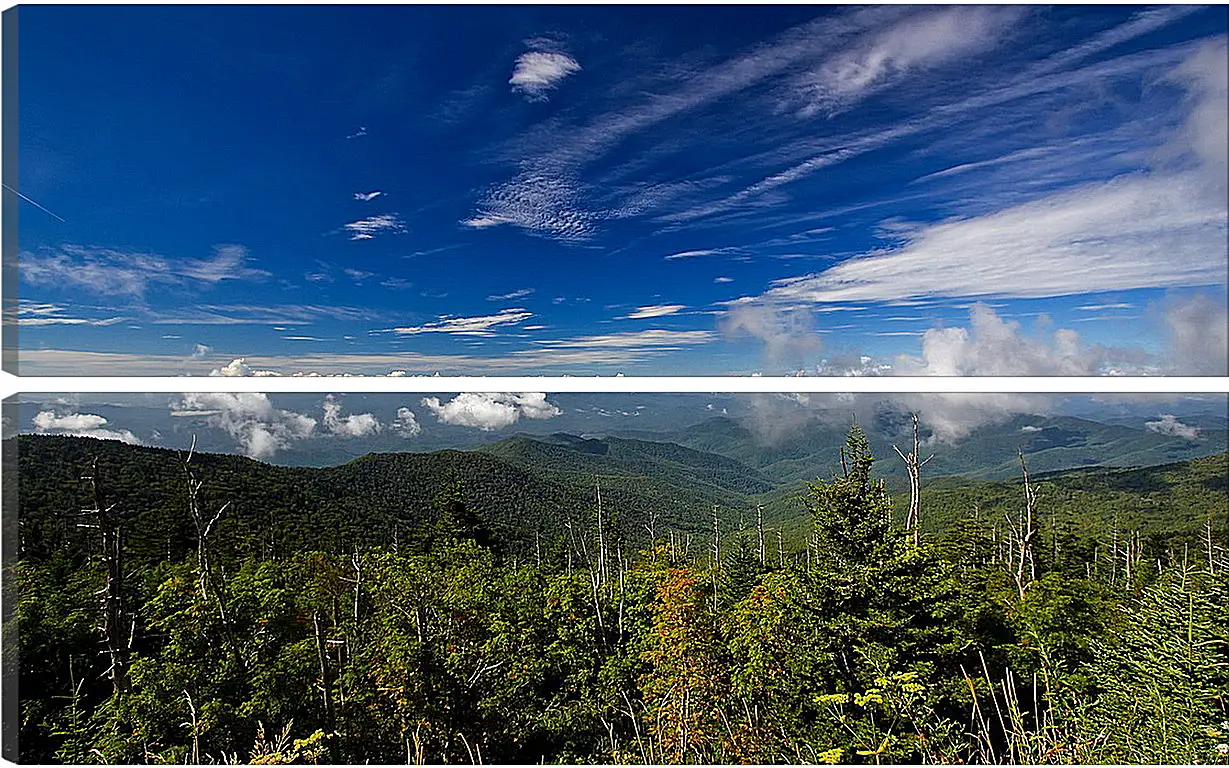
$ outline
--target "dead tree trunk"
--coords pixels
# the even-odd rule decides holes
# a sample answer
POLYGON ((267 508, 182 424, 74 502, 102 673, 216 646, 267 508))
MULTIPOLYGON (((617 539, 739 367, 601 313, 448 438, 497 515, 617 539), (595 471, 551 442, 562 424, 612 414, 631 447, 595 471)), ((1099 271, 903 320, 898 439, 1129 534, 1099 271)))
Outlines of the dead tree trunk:
POLYGON ((1037 499, 1037 492, 1032 486, 1023 452, 1019 450, 1019 458, 1023 475, 1025 498, 1025 511, 1020 525, 1018 558, 1015 578, 1021 599, 1023 599, 1028 585, 1036 576, 1035 556, 1033 550, 1033 540, 1037 532, 1034 522, 1035 507, 1037 499), (1027 579, 1025 572, 1027 565, 1028 571, 1027 579))
POLYGON ((606 555, 600 480, 596 484, 597 514, 597 535, 598 553, 597 570, 598 588, 603 587, 607 581, 606 566, 606 555))
POLYGON ((920 469, 934 457, 934 453, 924 460, 920 460, 919 422, 917 414, 913 412, 912 417, 913 443, 912 451, 906 454, 893 444, 893 449, 904 461, 910 485, 910 504, 905 526, 910 535, 915 548, 920 545, 920 469))
POLYGON ((335 740, 336 725, 334 705, 332 695, 332 679, 326 646, 326 642, 319 619, 318 611, 313 610, 312 616, 321 680, 323 715, 332 760, 336 762, 337 758, 335 740))
POLYGON ((117 511, 118 503, 108 505, 104 503, 99 476, 98 460, 96 456, 91 463, 90 485, 93 508, 85 511, 96 518, 102 541, 102 554, 106 580, 102 595, 102 633, 110 663, 107 674, 113 685, 113 695, 118 696, 126 689, 128 661, 136 627, 128 613, 124 595, 123 528, 124 516, 117 511))
POLYGON ((239 661, 244 662, 236 646, 221 587, 214 574, 211 556, 210 539, 218 522, 230 505, 229 501, 217 509, 212 515, 208 515, 202 508, 200 496, 204 483, 196 478, 192 471, 190 463, 194 455, 195 437, 187 457, 183 461, 187 490, 189 511, 196 530, 199 577, 198 585, 203 600, 207 603, 211 601, 216 605, 227 645, 239 661))
POLYGON ((712 552, 713 561, 712 566, 713 602, 714 611, 718 610, 718 575, 720 564, 720 542, 719 544, 720 532, 718 507, 715 503, 713 506, 713 529, 712 552))
POLYGON ((764 530, 763 523, 762 504, 757 504, 757 514, 756 525, 758 541, 759 557, 761 567, 766 566, 766 554, 764 530))

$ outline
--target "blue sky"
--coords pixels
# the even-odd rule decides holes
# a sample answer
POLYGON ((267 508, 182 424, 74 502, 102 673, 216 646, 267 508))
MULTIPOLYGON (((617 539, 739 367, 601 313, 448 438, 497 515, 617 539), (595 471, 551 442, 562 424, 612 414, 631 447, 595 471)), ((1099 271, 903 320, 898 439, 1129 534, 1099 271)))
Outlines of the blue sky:
POLYGON ((30 6, 20 8, 19 175, 20 206, 20 372, 27 374, 387 373, 432 374, 977 374, 1226 373, 1226 7, 650 7, 30 6))

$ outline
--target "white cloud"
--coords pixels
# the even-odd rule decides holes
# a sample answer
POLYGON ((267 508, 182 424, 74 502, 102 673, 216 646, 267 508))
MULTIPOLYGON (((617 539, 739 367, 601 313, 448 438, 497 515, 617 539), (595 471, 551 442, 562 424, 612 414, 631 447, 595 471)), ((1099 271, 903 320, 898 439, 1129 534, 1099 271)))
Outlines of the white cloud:
MULTIPOLYGON (((679 349, 685 346, 705 343, 710 341, 715 337, 710 331, 676 331, 661 329, 650 329, 641 331, 577 337, 566 339, 540 340, 534 343, 551 348, 603 349, 642 348, 679 349)), ((513 354, 535 354, 535 351, 524 351, 513 354)))
POLYGON ((922 335, 922 354, 920 360, 903 357, 899 359, 894 372, 904 375, 970 376, 983 375, 1018 376, 1053 375, 1079 376, 1095 374, 1101 356, 1082 344, 1077 333, 1071 330, 1059 329, 1049 336, 1030 337, 1022 332, 1019 322, 1003 320, 991 307, 979 302, 969 310, 969 327, 931 328, 922 335))
POLYGON ((900 249, 871 252, 843 262, 821 273, 777 281, 766 295, 775 300, 797 302, 890 301, 908 297, 961 296, 1051 297, 1097 291, 1223 284, 1226 272, 1226 210, 1198 203, 1199 177, 1190 174, 1163 178, 1146 175, 1123 177, 1108 183, 1087 186, 975 218, 949 221, 925 227, 900 249))
POLYGON ((714 279, 714 283, 726 283, 733 282, 733 278, 728 277, 724 276, 719 276, 714 279))
POLYGON ((413 438, 417 436, 421 433, 422 429, 413 411, 405 407, 399 407, 396 413, 396 418, 393 424, 394 431, 400 436, 406 438, 413 438))
POLYGON ((100 327, 113 325, 125 321, 125 317, 93 318, 87 318, 66 316, 67 308, 51 303, 35 302, 19 298, 18 305, 18 322, 22 326, 71 325, 79 325, 100 327))
POLYGON ((499 215, 489 214, 485 214, 461 221, 462 225, 468 227, 476 229, 484 229, 504 224, 513 223, 512 220, 499 215))
POLYGON ((444 333, 474 336, 493 336, 492 328, 521 323, 534 315, 521 307, 502 310, 494 315, 470 317, 460 317, 442 316, 440 320, 419 326, 401 327, 389 329, 393 332, 404 335, 412 335, 424 333, 444 333))
POLYGON ((421 404, 432 412, 441 423, 476 428, 486 431, 503 428, 515 423, 522 417, 533 419, 545 419, 560 415, 560 409, 547 401, 545 393, 461 393, 445 404, 435 397, 422 398, 421 404))
POLYGON ((1224 207, 1229 204, 1229 45, 1223 36, 1203 44, 1174 72, 1174 78, 1187 86, 1192 109, 1177 138, 1179 143, 1192 153, 1205 178, 1206 186, 1204 193, 1214 203, 1224 207))
POLYGON ((130 430, 119 431, 102 428, 109 423, 106 418, 99 415, 82 413, 72 413, 58 416, 52 409, 36 413, 32 420, 36 433, 41 434, 49 433, 109 440, 117 440, 138 446, 140 442, 130 430))
POLYGON ((317 423, 314 418, 290 411, 275 408, 265 393, 185 393, 171 405, 174 416, 202 418, 209 425, 227 432, 246 456, 258 459, 269 458, 295 441, 312 437, 317 423))
POLYGON ((93 294, 122 295, 143 298, 150 286, 184 286, 196 284, 212 285, 222 281, 239 279, 258 280, 267 277, 270 273, 246 267, 247 249, 237 245, 215 245, 212 257, 201 259, 173 259, 150 253, 137 253, 65 244, 57 249, 40 253, 23 252, 20 256, 22 278, 34 284, 50 285, 65 289, 83 289, 93 294))
POLYGON ((274 371, 266 370, 255 370, 246 364, 246 358, 236 358, 226 365, 210 372, 210 376, 228 377, 269 376, 277 376, 281 374, 274 371))
POLYGON ((1199 432, 1197 428, 1181 423, 1174 414, 1161 414, 1159 421, 1150 421, 1145 423, 1145 428, 1149 430, 1163 435, 1179 437, 1189 440, 1197 439, 1199 432))
POLYGON ((351 240, 360 240, 373 239, 376 235, 399 233, 404 232, 405 228, 397 213, 376 215, 345 224, 343 228, 351 234, 351 240))
POLYGON ((212 348, 210 346, 198 343, 195 346, 191 357, 196 358, 203 358, 212 352, 212 348))
POLYGON ((665 260, 675 260, 699 257, 718 254, 724 252, 720 249, 700 249, 696 250, 691 250, 670 254, 664 257, 665 260))
POLYGON ((514 225, 533 235, 552 238, 565 242, 579 242, 589 239, 596 230, 593 222, 596 217, 580 204, 580 181, 574 176, 544 169, 524 171, 509 181, 496 186, 485 195, 475 215, 461 222, 465 226, 479 230, 504 224, 514 225))
POLYGON ((1020 8, 1004 6, 953 6, 909 15, 864 41, 860 41, 826 60, 821 66, 802 78, 799 85, 807 102, 801 113, 808 115, 818 112, 833 113, 895 81, 903 79, 914 71, 966 59, 999 44, 1012 22, 1017 21, 1023 12, 1020 8))
POLYGON ((667 305, 652 305, 640 307, 623 318, 631 320, 653 318, 675 314, 681 310, 686 308, 685 305, 671 304, 667 305))
POLYGON ((365 193, 354 193, 354 199, 356 200, 366 202, 370 201, 384 194, 381 190, 377 190, 365 193))
POLYGON ((488 301, 493 301, 514 300, 528 296, 536 292, 531 288, 523 288, 504 294, 490 295, 486 297, 488 301))
POLYGON ((517 57, 515 68, 509 82, 513 91, 523 94, 529 101, 546 101, 547 92, 557 87, 564 78, 581 70, 580 64, 573 58, 563 53, 550 51, 532 50, 517 57))
POLYGON ((383 426, 372 413, 354 414, 346 416, 341 415, 342 406, 331 394, 326 396, 323 406, 323 423, 326 429, 332 434, 344 437, 365 437, 379 433, 383 426))
POLYGON ((1170 302, 1165 309, 1164 320, 1167 332, 1167 366, 1173 374, 1229 376, 1229 306, 1223 298, 1215 299, 1205 294, 1197 294, 1186 299, 1170 302))
POLYGON ((720 320, 720 327, 727 336, 732 338, 747 335, 764 342, 766 360, 773 365, 805 363, 806 358, 820 348, 822 342, 814 330, 812 310, 805 307, 785 307, 767 303, 740 301, 733 303, 720 320))

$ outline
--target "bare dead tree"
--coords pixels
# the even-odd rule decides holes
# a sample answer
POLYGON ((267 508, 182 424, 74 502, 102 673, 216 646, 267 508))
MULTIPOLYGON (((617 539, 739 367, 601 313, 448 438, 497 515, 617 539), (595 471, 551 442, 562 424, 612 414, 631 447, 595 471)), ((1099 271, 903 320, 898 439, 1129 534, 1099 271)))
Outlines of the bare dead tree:
POLYGON ((777 527, 776 534, 778 546, 778 562, 779 566, 784 566, 785 560, 785 555, 783 541, 783 533, 781 529, 777 527))
POLYGON ((235 645, 231 624, 220 587, 213 568, 210 540, 221 517, 230 506, 231 502, 224 503, 211 514, 203 509, 201 495, 204 482, 196 477, 191 466, 196 441, 194 436, 188 454, 182 463, 186 482, 189 512, 196 530, 199 575, 198 584, 202 599, 206 602, 212 601, 216 605, 226 641, 231 650, 239 660, 243 661, 235 645))
POLYGON ((766 555, 765 540, 763 522, 763 508, 762 504, 757 504, 756 511, 757 511, 756 526, 758 542, 759 559, 761 567, 766 566, 766 555))
POLYGON ((1209 573, 1215 573, 1214 557, 1213 534, 1213 524, 1211 512, 1209 513, 1206 524, 1206 536, 1207 558, 1209 573))
POLYGON ((112 682, 114 695, 119 696, 127 688, 127 667, 135 632, 135 623, 129 613, 124 594, 124 524, 126 516, 120 512, 118 502, 107 505, 103 498, 97 456, 91 462, 90 474, 82 479, 88 479, 91 491, 92 508, 82 511, 94 517, 102 538, 102 554, 105 576, 101 602, 102 622, 100 629, 110 663, 106 674, 112 682))
POLYGON ((318 611, 313 610, 312 617, 321 681, 323 717, 328 736, 328 741, 333 760, 336 761, 335 744, 332 736, 336 730, 335 710, 332 694, 332 676, 327 652, 325 639, 319 618, 318 611))
POLYGON ((650 551, 652 561, 656 563, 657 553, 657 510, 654 508, 649 510, 649 522, 644 526, 649 537, 650 551))
POLYGON ((1034 521, 1036 503, 1038 496, 1036 489, 1032 485, 1023 452, 1020 448, 1018 454, 1022 470, 1025 499, 1025 510, 1020 525, 1018 537, 1018 554, 1015 578, 1021 599, 1024 597, 1028 584, 1036 578, 1036 566, 1033 548, 1033 540, 1037 532, 1034 521), (1028 570, 1027 579, 1025 574, 1026 566, 1028 570))
POLYGON ((598 550, 597 572, 598 588, 604 586, 607 580, 606 565, 607 558, 601 493, 600 480, 595 478, 596 486, 597 516, 597 523, 596 530, 598 550))
POLYGON ((934 453, 922 461, 920 457, 919 421, 916 411, 911 414, 912 420, 913 448, 908 454, 902 452, 897 446, 893 445, 893 449, 904 461, 910 485, 910 505, 906 520, 906 529, 911 535, 914 548, 918 547, 920 543, 920 469, 934 457, 934 453))
POLYGON ((718 507, 715 503, 712 510, 713 511, 712 566, 713 600, 714 611, 718 609, 718 574, 720 566, 720 531, 718 507))

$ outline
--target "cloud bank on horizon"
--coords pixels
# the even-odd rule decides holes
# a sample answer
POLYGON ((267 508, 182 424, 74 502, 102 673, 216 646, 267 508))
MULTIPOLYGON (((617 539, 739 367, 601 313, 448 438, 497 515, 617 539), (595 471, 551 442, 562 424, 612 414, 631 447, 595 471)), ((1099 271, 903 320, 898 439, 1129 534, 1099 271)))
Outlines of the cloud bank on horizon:
POLYGON ((697 7, 261 8, 35 6, 22 13, 22 116, 18 140, 21 192, 58 212, 21 209, 20 282, 21 373, 46 375, 331 373, 564 374, 1227 374, 1229 25, 1223 8, 1192 6, 697 7), (286 34, 255 41, 241 21, 271 14, 286 34), (128 30, 122 53, 86 44, 111 28, 128 30), (84 130, 79 114, 97 114, 109 131, 84 130), (186 79, 199 85, 190 100, 172 85, 186 79), (191 54, 207 38, 219 57, 191 54), (134 64, 157 55, 157 69, 134 64))

